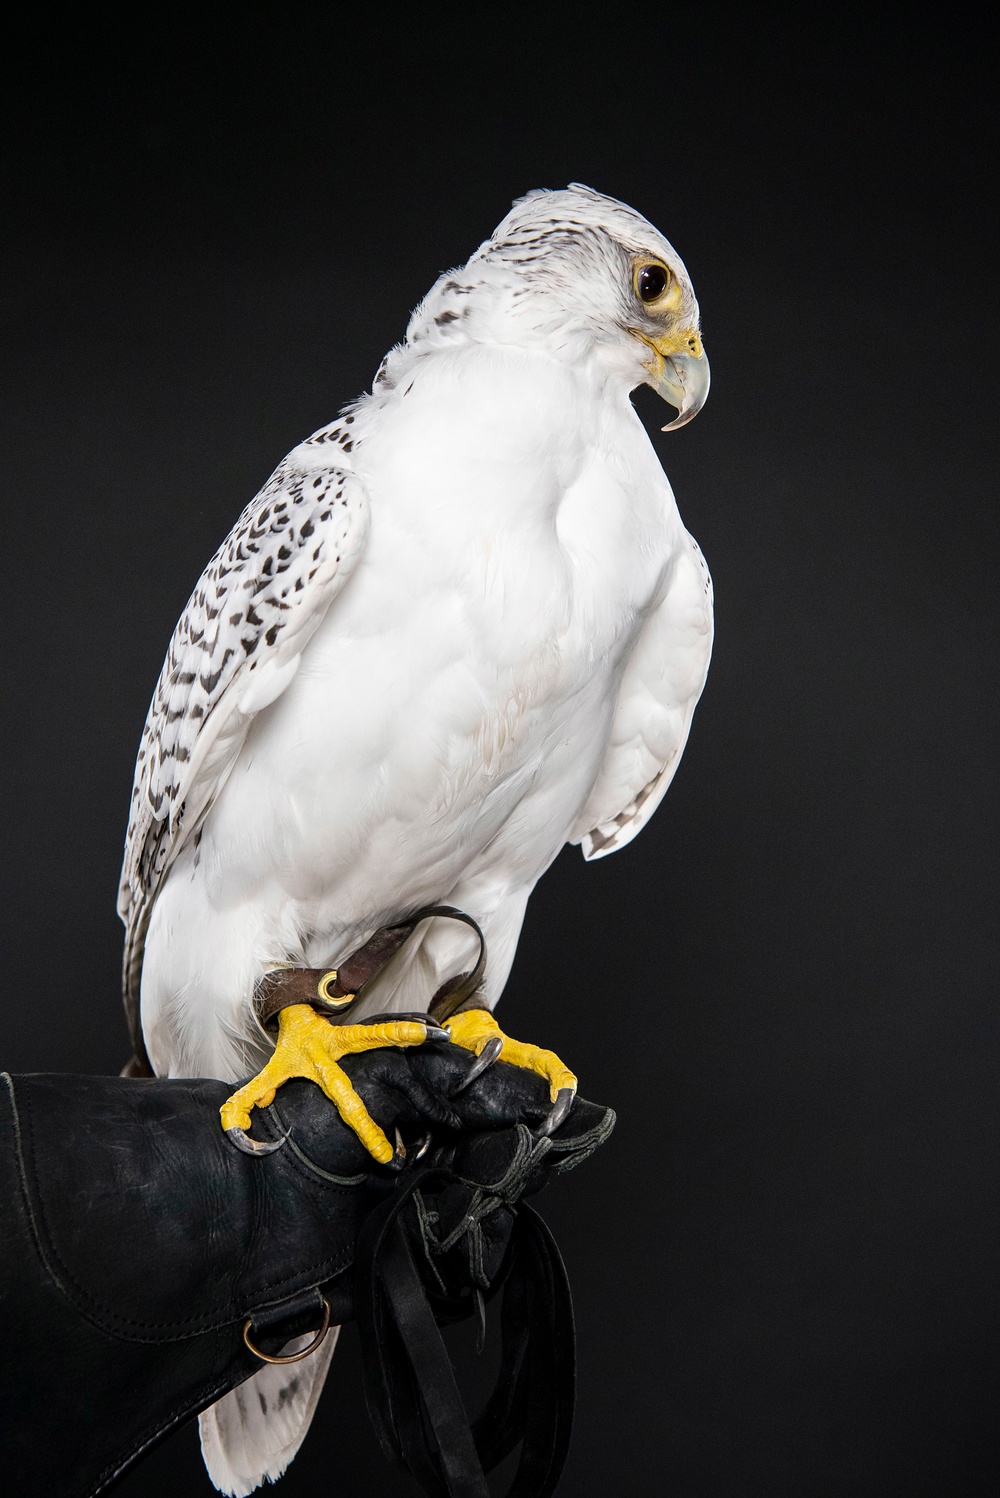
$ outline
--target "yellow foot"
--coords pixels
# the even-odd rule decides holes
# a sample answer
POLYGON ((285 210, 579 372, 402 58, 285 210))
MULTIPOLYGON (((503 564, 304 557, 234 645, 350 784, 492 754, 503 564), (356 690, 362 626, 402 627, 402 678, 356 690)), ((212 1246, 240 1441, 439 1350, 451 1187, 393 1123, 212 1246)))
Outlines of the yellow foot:
POLYGON ((546 1132, 551 1132, 565 1119, 577 1090, 577 1078, 554 1052, 512 1039, 502 1032, 492 1014, 488 1010, 476 1008, 460 1012, 444 1023, 452 1041, 481 1057, 488 1047, 492 1053, 491 1060, 499 1059, 542 1075, 549 1083, 550 1097, 554 1105, 545 1126, 546 1132))
POLYGON ((314 1081, 334 1104, 344 1122, 349 1125, 372 1156, 383 1165, 391 1162, 395 1151, 380 1126, 373 1120, 344 1070, 337 1064, 344 1056, 388 1046, 404 1047, 422 1044, 428 1036, 428 1026, 416 1021, 389 1021, 372 1025, 333 1025, 306 1003, 285 1007, 279 1014, 279 1031, 275 1052, 259 1074, 230 1097, 221 1109, 222 1126, 239 1147, 250 1153, 268 1153, 277 1146, 256 1144, 244 1134, 250 1126, 250 1110, 256 1106, 267 1106, 274 1100, 276 1089, 290 1079, 300 1077, 314 1081))

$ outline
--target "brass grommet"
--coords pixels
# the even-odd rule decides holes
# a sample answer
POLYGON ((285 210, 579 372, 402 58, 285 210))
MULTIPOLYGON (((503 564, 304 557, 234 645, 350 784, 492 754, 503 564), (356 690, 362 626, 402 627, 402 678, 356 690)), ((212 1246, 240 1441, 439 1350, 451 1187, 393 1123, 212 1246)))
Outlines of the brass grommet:
POLYGON ((333 969, 324 973, 317 983, 317 994, 324 1003, 337 1010, 348 1007, 354 1000, 356 995, 352 993, 342 996, 332 996, 329 991, 329 986, 336 982, 338 975, 337 970, 333 969))
POLYGON ((323 1296, 324 1314, 321 1326, 308 1346, 294 1354, 283 1356, 271 1356, 260 1351, 252 1342, 249 1335, 253 1324, 252 1317, 246 1321, 243 1330, 243 1340, 250 1351, 263 1362, 278 1365, 291 1364, 302 1360, 316 1351, 323 1341, 329 1329, 331 1314, 329 1299, 323 1296))

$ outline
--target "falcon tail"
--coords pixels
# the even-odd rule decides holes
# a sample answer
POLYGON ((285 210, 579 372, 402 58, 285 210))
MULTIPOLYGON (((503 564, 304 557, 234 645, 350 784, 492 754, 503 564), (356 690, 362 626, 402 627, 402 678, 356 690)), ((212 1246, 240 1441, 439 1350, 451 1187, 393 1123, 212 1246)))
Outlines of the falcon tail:
MULTIPOLYGON (((202 1455, 211 1481, 219 1491, 235 1498, 244 1498, 267 1481, 277 1481, 297 1453, 308 1430, 322 1389, 340 1328, 333 1328, 317 1352, 303 1361, 290 1366, 267 1366, 201 1414, 199 1421, 202 1455)), ((311 1334, 299 1340, 308 1343, 311 1334)))

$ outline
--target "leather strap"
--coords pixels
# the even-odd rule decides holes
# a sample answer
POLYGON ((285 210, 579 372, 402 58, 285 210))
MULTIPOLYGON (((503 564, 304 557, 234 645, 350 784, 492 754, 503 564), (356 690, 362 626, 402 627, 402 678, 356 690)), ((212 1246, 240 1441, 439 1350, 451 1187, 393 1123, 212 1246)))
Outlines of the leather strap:
POLYGON ((330 1019, 344 1020, 372 982, 379 976, 420 922, 435 917, 457 920, 469 926, 477 935, 480 945, 478 959, 473 969, 448 980, 437 989, 427 1010, 439 1022, 449 1018, 463 1007, 476 1007, 466 1003, 481 983, 486 961, 486 944, 481 928, 471 916, 455 907, 444 905, 431 905, 423 908, 400 922, 380 928, 359 948, 334 969, 284 966, 270 970, 259 983, 254 995, 254 1009, 258 1020, 265 1029, 276 1030, 277 1016, 282 1009, 297 1004, 308 1004, 330 1019))
MULTIPOLYGON (((355 1308, 360 1330, 369 1413, 386 1457, 411 1472, 429 1498, 490 1498, 485 1475, 521 1442, 521 1457, 506 1498, 551 1498, 561 1473, 568 1449, 575 1390, 575 1342, 571 1299, 564 1265, 546 1225, 527 1205, 518 1204, 507 1264, 502 1317, 502 1360, 497 1386, 483 1413, 471 1429, 426 1288, 416 1264, 402 1214, 417 1190, 450 1173, 437 1167, 419 1171, 368 1217, 357 1242, 355 1308)), ((444 1319, 455 1319, 455 1309, 444 1307, 444 1319)))

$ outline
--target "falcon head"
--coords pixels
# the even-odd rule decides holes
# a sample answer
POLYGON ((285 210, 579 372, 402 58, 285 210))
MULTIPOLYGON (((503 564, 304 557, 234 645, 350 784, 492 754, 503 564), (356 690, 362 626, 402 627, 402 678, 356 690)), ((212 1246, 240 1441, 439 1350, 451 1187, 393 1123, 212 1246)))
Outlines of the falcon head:
POLYGON ((423 351, 466 340, 541 348, 554 356, 572 361, 594 360, 610 377, 622 379, 630 390, 646 382, 680 414, 662 430, 685 426, 705 404, 710 384, 709 364, 701 342, 698 304, 685 266, 669 242, 643 217, 625 204, 578 183, 560 191, 537 190, 518 200, 494 232, 461 269, 444 274, 411 317, 406 346, 423 351))

